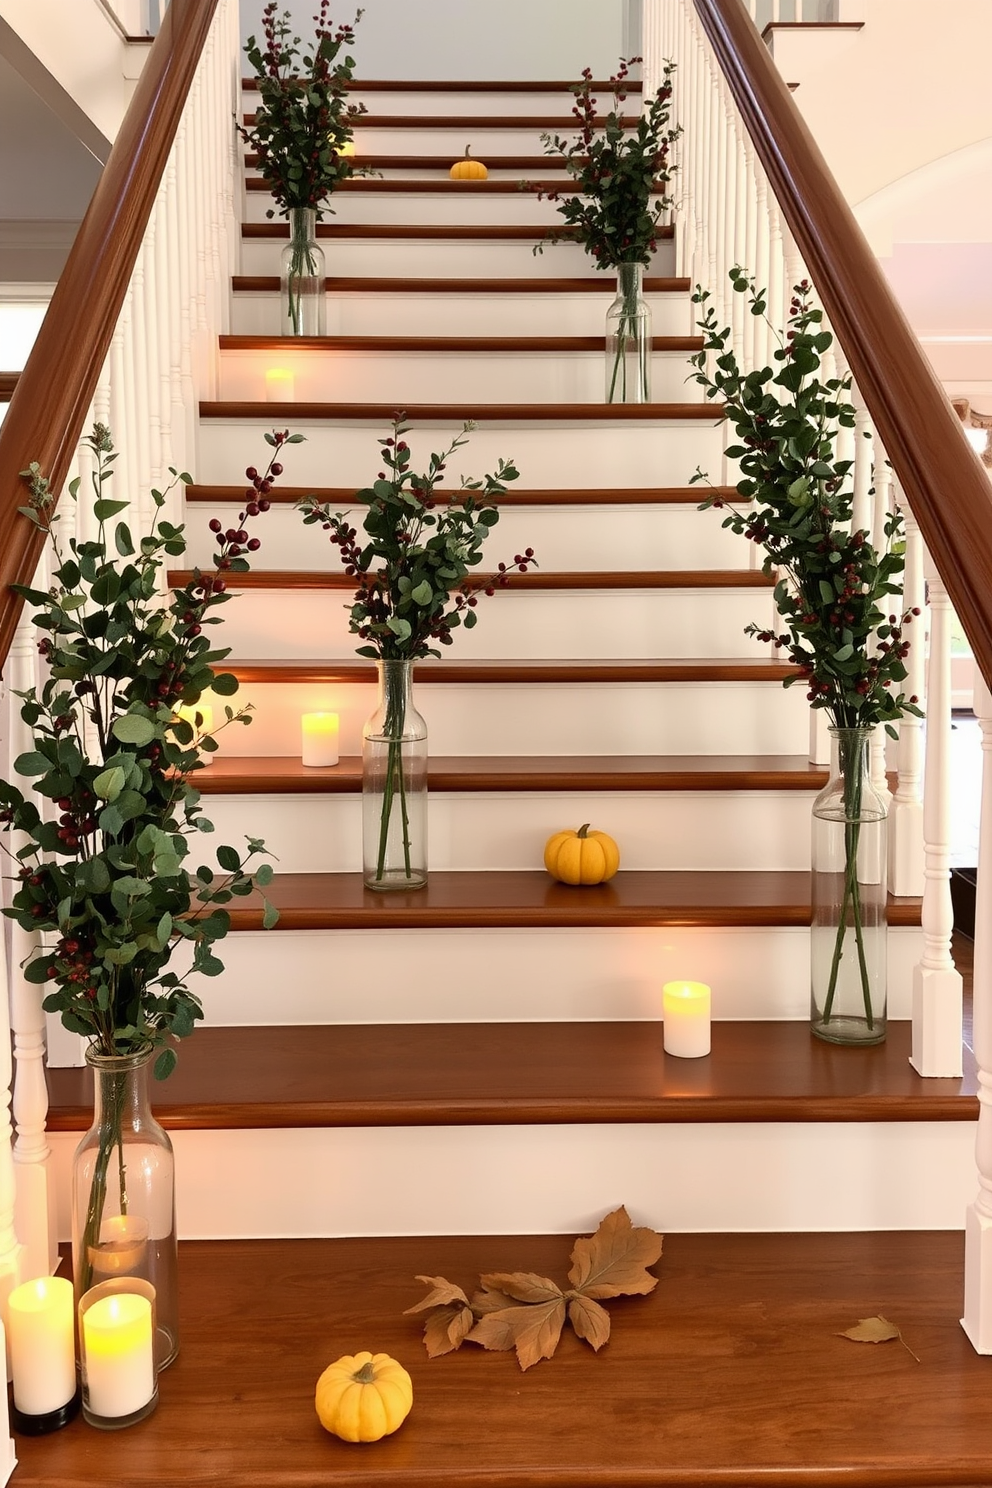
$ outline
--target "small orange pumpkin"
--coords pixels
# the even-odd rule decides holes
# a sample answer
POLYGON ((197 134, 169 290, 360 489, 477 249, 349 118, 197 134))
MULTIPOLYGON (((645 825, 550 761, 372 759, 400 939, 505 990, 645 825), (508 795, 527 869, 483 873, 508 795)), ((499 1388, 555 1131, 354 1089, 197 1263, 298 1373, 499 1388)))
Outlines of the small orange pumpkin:
POLYGON ((470 147, 466 145, 464 158, 454 163, 450 169, 449 175, 452 180, 484 180, 488 178, 488 171, 485 165, 481 162, 470 158, 470 147))
POLYGON ((620 860, 619 848, 614 840, 604 832, 590 831, 588 822, 577 831, 570 829, 557 832, 547 842, 544 853, 544 863, 548 872, 560 882, 572 885, 590 885, 606 882, 616 874, 620 860))

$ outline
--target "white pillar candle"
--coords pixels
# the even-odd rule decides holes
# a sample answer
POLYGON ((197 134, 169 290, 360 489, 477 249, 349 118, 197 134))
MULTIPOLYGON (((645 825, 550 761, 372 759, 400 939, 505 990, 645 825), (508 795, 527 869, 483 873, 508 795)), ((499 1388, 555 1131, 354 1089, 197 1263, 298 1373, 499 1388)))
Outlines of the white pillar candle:
POLYGON ((295 377, 291 370, 284 368, 271 368, 266 371, 265 376, 267 400, 271 402, 293 402, 295 398, 295 377))
POLYGON ((307 713, 302 716, 302 762, 304 766, 321 767, 338 765, 339 759, 339 714, 330 712, 307 713))
POLYGON ((32 1416, 46 1415, 64 1407, 76 1393, 76 1382, 72 1283, 64 1278, 47 1276, 24 1283, 11 1292, 8 1301, 8 1316, 14 1404, 19 1412, 32 1416))
POLYGON ((150 1300, 140 1293, 122 1291, 103 1296, 87 1307, 80 1306, 81 1342, 86 1408, 88 1415, 111 1419, 129 1416, 142 1409, 153 1397, 156 1387, 153 1347, 152 1309, 150 1300))
POLYGON ((678 1057, 689 1058, 703 1057, 710 1053, 711 1043, 710 1027, 711 995, 709 986, 698 982, 672 981, 663 986, 663 1014, 664 1024, 663 1043, 665 1052, 678 1057))
POLYGON ((111 1277, 137 1273, 145 1262, 148 1248, 149 1226, 147 1220, 133 1215, 118 1215, 104 1220, 101 1227, 99 1244, 89 1249, 94 1285, 111 1277))

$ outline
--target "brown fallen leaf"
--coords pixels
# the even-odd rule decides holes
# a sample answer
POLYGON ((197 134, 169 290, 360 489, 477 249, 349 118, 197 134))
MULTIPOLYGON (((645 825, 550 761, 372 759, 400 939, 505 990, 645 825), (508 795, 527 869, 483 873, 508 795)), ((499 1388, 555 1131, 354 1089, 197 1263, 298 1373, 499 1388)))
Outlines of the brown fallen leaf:
POLYGON ((596 1352, 609 1340, 611 1324, 609 1313, 597 1302, 589 1297, 572 1297, 568 1304, 568 1319, 577 1336, 590 1344, 596 1352))
POLYGON ((605 1217, 593 1236, 577 1240, 572 1252, 573 1264, 568 1276, 573 1288, 587 1297, 598 1298, 647 1294, 657 1286, 657 1279, 645 1269, 660 1259, 663 1243, 662 1237, 648 1227, 633 1227, 624 1205, 605 1217))
POLYGON ((463 1290, 442 1277, 418 1276, 432 1290, 406 1313, 430 1312, 424 1328, 425 1345, 431 1358, 455 1350, 467 1339, 493 1351, 515 1350, 522 1371, 554 1353, 567 1317, 576 1335, 597 1351, 610 1339, 610 1314, 594 1299, 649 1293, 658 1282, 647 1270, 661 1255, 663 1238, 650 1228, 633 1226, 623 1205, 604 1218, 594 1235, 576 1240, 571 1253, 570 1289, 565 1291, 551 1279, 533 1272, 485 1273, 480 1278, 481 1288, 469 1299, 463 1290))
POLYGON ((918 1363, 922 1362, 905 1341, 899 1328, 881 1315, 871 1317, 860 1319, 857 1325, 847 1330, 839 1332, 837 1336, 841 1336, 857 1342, 863 1342, 875 1344, 898 1340, 918 1363))
POLYGON ((535 1304, 523 1304, 488 1313, 479 1320, 468 1336, 469 1341, 478 1343, 486 1349, 501 1351, 515 1348, 521 1370, 525 1371, 540 1360, 553 1355, 559 1341, 566 1314, 565 1298, 559 1292, 557 1297, 535 1304))

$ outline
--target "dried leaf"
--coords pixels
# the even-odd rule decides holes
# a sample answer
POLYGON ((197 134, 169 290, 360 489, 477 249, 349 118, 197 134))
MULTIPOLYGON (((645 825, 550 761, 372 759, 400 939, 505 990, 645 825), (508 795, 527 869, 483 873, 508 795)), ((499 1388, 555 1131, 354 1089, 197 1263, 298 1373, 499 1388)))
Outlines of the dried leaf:
POLYGON ((435 1358, 458 1349, 474 1325, 475 1319, 470 1306, 454 1304, 437 1308, 426 1321, 424 1329, 424 1341, 429 1357, 435 1358))
POLYGON ((470 1304, 476 1316, 480 1317, 492 1312, 500 1310, 510 1305, 513 1299, 501 1291, 487 1288, 473 1294, 470 1304))
POLYGON ((578 1337, 589 1343, 596 1352, 609 1340, 611 1323, 609 1314, 598 1302, 583 1296, 572 1298, 568 1305, 568 1317, 572 1327, 578 1337))
POLYGON ((593 1236, 576 1241, 572 1254, 573 1264, 568 1276, 572 1286, 586 1297, 605 1298, 623 1295, 645 1295, 656 1287, 658 1280, 645 1269, 659 1260, 662 1250, 662 1237, 648 1227, 633 1227, 623 1205, 604 1218, 593 1236))
POLYGON ((560 1294, 557 1298, 543 1303, 522 1305, 491 1312, 480 1319, 468 1335, 469 1341, 477 1342, 487 1349, 501 1351, 515 1348, 521 1370, 526 1370, 541 1360, 552 1356, 559 1341, 566 1314, 565 1300, 560 1294))
POLYGON ((480 1277, 483 1288, 489 1292, 498 1291, 520 1302, 535 1303, 553 1300, 562 1296, 561 1289, 551 1280, 533 1273, 518 1272, 514 1273, 493 1273, 485 1274, 480 1277))
POLYGON ((853 1341, 877 1344, 897 1340, 902 1344, 916 1361, 920 1362, 919 1358, 906 1343, 899 1328, 881 1315, 860 1319, 857 1325, 838 1334, 853 1341))
POLYGON ((449 1282, 445 1278, 419 1275, 415 1278, 433 1288, 420 1303, 405 1310, 404 1315, 414 1314, 436 1306, 454 1303, 468 1304, 469 1299, 461 1288, 449 1282))

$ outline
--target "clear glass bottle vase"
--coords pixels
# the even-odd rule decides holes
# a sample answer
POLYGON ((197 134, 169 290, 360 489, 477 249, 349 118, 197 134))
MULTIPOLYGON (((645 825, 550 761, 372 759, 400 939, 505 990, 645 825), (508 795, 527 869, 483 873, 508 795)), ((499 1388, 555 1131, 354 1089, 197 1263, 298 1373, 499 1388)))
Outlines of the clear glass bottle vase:
POLYGON ((280 334, 298 337, 324 335, 326 283, 324 254, 316 239, 316 210, 311 208, 292 208, 288 212, 290 239, 281 256, 280 283, 281 317, 280 334))
POLYGON ((147 1080, 155 1051, 150 1049, 132 1055, 106 1056, 89 1049, 85 1058, 94 1071, 94 1121, 75 1151, 72 1170, 72 1253, 76 1303, 95 1286, 128 1276, 140 1277, 155 1289, 154 1364, 159 1372, 176 1358, 179 1346, 178 1305, 178 1258, 175 1207, 174 1155, 170 1138, 151 1113, 147 1080))
POLYGON ((882 1042, 886 1034, 887 992, 887 808, 872 785, 868 771, 872 727, 836 728, 831 728, 831 777, 812 805, 811 1029, 817 1037, 836 1044, 869 1045, 882 1042))
POLYGON ((642 295, 644 266, 639 263, 621 263, 617 266, 617 295, 607 312, 606 325, 606 403, 645 403, 651 401, 651 312, 642 295))
POLYGON ((379 694, 377 707, 363 729, 363 868, 365 885, 374 890, 406 890, 423 887, 427 880, 427 726, 412 701, 412 660, 381 660, 377 662, 379 694))

